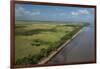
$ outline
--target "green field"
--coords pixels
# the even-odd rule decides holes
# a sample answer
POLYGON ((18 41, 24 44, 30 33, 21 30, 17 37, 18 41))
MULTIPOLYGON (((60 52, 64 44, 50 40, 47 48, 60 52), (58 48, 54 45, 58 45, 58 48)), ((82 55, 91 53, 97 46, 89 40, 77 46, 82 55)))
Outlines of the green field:
POLYGON ((20 64, 35 64, 37 63, 44 58, 46 58, 49 54, 50 56, 50 53, 57 49, 62 44, 67 40, 69 39, 83 27, 82 25, 76 24, 71 25, 67 24, 59 23, 58 24, 56 23, 44 22, 46 23, 42 22, 36 22, 20 21, 16 21, 15 24, 15 60, 17 65, 20 64))

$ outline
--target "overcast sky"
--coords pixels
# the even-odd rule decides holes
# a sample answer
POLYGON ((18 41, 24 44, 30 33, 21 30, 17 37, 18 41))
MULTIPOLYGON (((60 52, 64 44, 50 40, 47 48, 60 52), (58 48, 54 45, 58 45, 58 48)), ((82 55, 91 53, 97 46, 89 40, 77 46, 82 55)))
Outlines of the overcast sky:
POLYGON ((49 6, 37 5, 23 4, 15 4, 15 16, 17 20, 35 20, 39 21, 37 20, 42 21, 72 21, 87 22, 93 22, 94 20, 94 8, 86 8, 72 7, 57 6, 49 6))

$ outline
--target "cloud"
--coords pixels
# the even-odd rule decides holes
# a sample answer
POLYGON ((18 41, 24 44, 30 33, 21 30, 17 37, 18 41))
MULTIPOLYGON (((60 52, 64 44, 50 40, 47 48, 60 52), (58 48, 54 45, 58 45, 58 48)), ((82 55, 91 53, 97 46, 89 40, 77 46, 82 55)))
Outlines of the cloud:
POLYGON ((16 16, 20 16, 24 14, 24 8, 22 7, 15 7, 15 14, 16 16))
POLYGON ((78 12, 71 12, 71 14, 75 16, 79 15, 78 12))
POLYGON ((32 12, 31 14, 32 16, 39 15, 40 15, 40 14, 39 10, 38 12, 32 12))
POLYGON ((79 13, 82 14, 89 14, 89 11, 85 9, 83 10, 79 10, 79 13))
POLYGON ((24 19, 22 18, 26 19, 30 18, 29 19, 37 15, 40 15, 40 11, 38 10, 33 10, 35 11, 31 10, 28 10, 21 5, 15 5, 15 14, 16 18, 20 18, 24 19))
POLYGON ((31 14, 31 12, 29 11, 24 11, 25 14, 31 14))
POLYGON ((85 15, 89 14, 89 11, 85 9, 80 9, 82 10, 72 11, 71 14, 75 16, 81 15, 85 15))

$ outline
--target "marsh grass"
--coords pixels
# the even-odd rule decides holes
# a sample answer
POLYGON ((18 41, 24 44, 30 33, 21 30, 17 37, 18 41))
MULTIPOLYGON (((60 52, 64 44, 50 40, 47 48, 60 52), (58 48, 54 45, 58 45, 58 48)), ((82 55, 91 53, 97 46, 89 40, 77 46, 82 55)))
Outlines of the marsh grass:
POLYGON ((31 24, 27 23, 29 24, 18 23, 18 25, 16 22, 15 27, 15 60, 17 65, 20 64, 35 64, 39 62, 39 61, 45 57, 49 56, 51 52, 55 50, 61 46, 61 44, 62 44, 67 40, 69 39, 83 27, 80 25, 75 25, 59 24, 42 24, 44 23, 40 24, 31 24))

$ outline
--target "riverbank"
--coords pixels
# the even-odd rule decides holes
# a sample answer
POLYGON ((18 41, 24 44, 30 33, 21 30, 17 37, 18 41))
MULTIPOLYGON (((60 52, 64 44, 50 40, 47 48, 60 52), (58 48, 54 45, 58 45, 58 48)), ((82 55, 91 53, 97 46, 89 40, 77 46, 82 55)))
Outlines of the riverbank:
POLYGON ((94 44, 95 46, 94 38, 95 40, 94 33, 94 29, 93 28, 88 26, 89 27, 84 27, 80 33, 77 35, 79 36, 77 36, 69 43, 61 50, 60 51, 60 52, 55 55, 51 60, 46 63, 46 65, 50 65, 53 64, 51 65, 64 64, 74 64, 78 63, 82 64, 83 63, 88 63, 86 62, 90 63, 95 61, 95 56, 94 58, 95 54, 95 48, 94 44))
POLYGON ((15 34, 16 32, 15 41, 15 48, 16 46, 15 54, 15 58, 16 56, 15 61, 16 65, 23 64, 37 64, 41 61, 46 59, 47 57, 51 55, 51 53, 55 52, 55 51, 59 50, 59 46, 60 48, 62 44, 66 42, 66 40, 70 39, 75 34, 83 27, 85 26, 81 25, 75 25, 59 24, 16 24, 15 34))
POLYGON ((59 52, 72 40, 81 32, 83 28, 79 30, 73 37, 69 39, 56 50, 52 52, 49 56, 38 63, 39 64, 44 64, 48 62, 50 60, 59 52))

